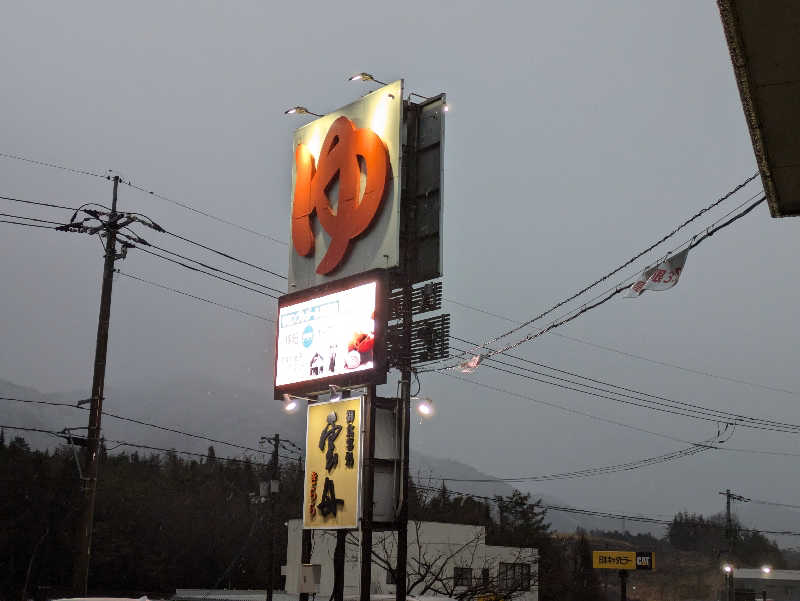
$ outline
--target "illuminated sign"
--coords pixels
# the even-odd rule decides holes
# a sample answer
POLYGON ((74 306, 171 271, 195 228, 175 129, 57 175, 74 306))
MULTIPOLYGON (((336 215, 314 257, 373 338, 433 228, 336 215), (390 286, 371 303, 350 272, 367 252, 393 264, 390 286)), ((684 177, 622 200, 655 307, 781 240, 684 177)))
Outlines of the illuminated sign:
POLYGON ((316 273, 325 275, 336 269, 344 258, 352 239, 362 234, 372 222, 379 208, 385 192, 389 170, 388 154, 385 146, 377 134, 366 128, 356 128, 352 121, 343 115, 337 119, 327 132, 316 169, 313 156, 305 144, 298 144, 295 154, 295 189, 292 210, 292 241, 296 252, 302 256, 312 255, 314 250, 314 235, 312 229, 312 215, 316 212, 320 223, 331 238, 323 257, 316 269, 316 273), (329 195, 332 185, 338 177, 338 203, 334 213, 329 195), (364 190, 361 194, 362 175, 365 179, 364 190), (360 169, 362 160, 365 170, 360 169))
POLYGON ((391 269, 400 265, 400 239, 401 129, 403 125, 402 81, 397 81, 368 94, 357 101, 330 113, 298 129, 294 134, 292 181, 291 239, 288 281, 290 292, 299 291, 374 269, 391 269))
POLYGON ((287 392, 304 394, 327 390, 328 384, 355 385, 374 382, 376 373, 385 372, 381 343, 383 333, 381 312, 377 301, 382 280, 377 276, 367 275, 352 284, 334 289, 327 287, 315 294, 313 290, 283 297, 279 300, 275 372, 275 384, 276 396, 287 392))
POLYGON ((653 552, 631 551, 593 551, 593 568, 603 569, 626 570, 654 570, 655 556, 653 552))
POLYGON ((306 461, 304 481, 303 528, 320 528, 324 529, 345 528, 354 529, 358 527, 360 504, 360 476, 361 466, 360 457, 362 396, 337 401, 313 403, 308 406, 306 445, 306 461))

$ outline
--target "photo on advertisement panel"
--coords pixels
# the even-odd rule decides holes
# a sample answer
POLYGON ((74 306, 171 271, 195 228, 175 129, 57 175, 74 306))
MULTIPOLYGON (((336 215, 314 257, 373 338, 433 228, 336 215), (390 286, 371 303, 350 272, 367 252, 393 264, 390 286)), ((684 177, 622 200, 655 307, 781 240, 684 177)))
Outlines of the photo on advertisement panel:
POLYGON ((374 367, 375 316, 377 283, 372 282, 283 307, 279 311, 278 352, 276 374, 276 386, 368 370, 374 367))

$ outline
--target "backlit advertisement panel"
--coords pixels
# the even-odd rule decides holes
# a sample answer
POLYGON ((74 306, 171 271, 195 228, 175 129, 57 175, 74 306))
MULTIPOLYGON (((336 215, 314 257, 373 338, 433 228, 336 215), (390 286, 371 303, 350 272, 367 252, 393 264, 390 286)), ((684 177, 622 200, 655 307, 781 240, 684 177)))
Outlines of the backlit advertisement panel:
POLYGON ((380 278, 366 279, 333 291, 326 290, 309 298, 284 297, 279 304, 275 381, 275 393, 324 391, 329 383, 346 385, 371 382, 375 371, 384 364, 376 340, 381 340, 380 312, 378 305, 380 278))
POLYGON ((306 454, 304 482, 303 527, 307 529, 334 529, 341 528, 354 529, 358 527, 361 489, 360 485, 363 396, 333 401, 308 404, 307 416, 306 454))

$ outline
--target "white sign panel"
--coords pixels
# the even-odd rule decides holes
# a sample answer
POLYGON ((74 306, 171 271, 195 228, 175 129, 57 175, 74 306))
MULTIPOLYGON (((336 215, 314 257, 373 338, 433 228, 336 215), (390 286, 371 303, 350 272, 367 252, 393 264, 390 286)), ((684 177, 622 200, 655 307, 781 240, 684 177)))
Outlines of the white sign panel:
POLYGON ((355 102, 311 122, 295 131, 292 176, 292 210, 290 218, 291 241, 289 247, 288 292, 294 292, 371 270, 398 267, 400 258, 399 226, 400 216, 402 98, 403 86, 400 80, 369 93, 355 102))
POLYGON ((278 317, 278 336, 275 387, 369 370, 375 367, 375 319, 377 282, 370 282, 344 290, 293 304, 280 307, 278 317))

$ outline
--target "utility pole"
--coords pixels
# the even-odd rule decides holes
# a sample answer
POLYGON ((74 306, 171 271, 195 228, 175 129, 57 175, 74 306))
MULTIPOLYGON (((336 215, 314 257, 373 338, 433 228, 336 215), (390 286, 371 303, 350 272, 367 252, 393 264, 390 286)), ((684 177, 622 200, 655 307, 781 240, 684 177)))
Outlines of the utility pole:
POLYGON ((118 227, 117 196, 120 178, 116 174, 113 178, 113 194, 111 212, 107 220, 101 227, 105 232, 105 254, 98 324, 88 427, 85 478, 82 489, 83 512, 78 534, 78 546, 73 575, 73 586, 76 596, 86 596, 87 592, 98 472, 102 407, 104 390, 113 280, 114 262, 119 257, 116 252, 116 239, 118 227))
MULTIPOLYGON (((749 502, 750 499, 734 493, 729 489, 723 492, 721 490, 718 494, 726 496, 726 521, 725 534, 728 546, 726 550, 726 559, 732 563, 736 537, 733 525, 731 507, 733 501, 749 502)), ((731 563, 725 567, 725 580, 727 597, 727 601, 735 601, 735 591, 734 576, 735 566, 731 563)))
POLYGON ((732 554, 734 549, 736 534, 733 527, 731 507, 732 505, 732 501, 749 502, 749 499, 734 493, 729 489, 723 492, 721 490, 718 494, 726 496, 726 523, 725 534, 728 545, 727 553, 731 555, 730 559, 732 559, 732 554))
POLYGON ((280 437, 277 432, 272 439, 273 448, 270 466, 270 481, 267 489, 269 509, 268 524, 269 551, 268 570, 268 575, 266 589, 266 601, 273 601, 274 577, 275 555, 275 542, 276 542, 274 518, 275 513, 274 492, 273 488, 278 477, 278 452, 280 441, 280 437))

